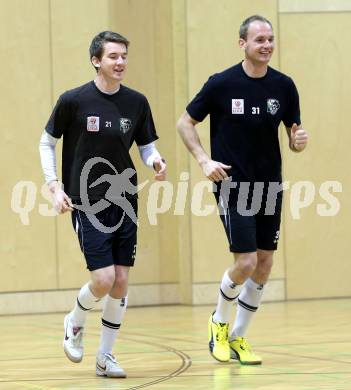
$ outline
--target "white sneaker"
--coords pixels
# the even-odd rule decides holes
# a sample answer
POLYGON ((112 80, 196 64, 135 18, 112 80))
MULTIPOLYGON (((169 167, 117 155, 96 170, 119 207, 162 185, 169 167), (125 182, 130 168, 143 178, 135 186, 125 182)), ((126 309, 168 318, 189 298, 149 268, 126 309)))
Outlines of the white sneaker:
POLYGON ((73 362, 78 363, 82 361, 83 355, 83 344, 82 340, 83 336, 83 327, 73 327, 73 326, 70 320, 70 314, 65 316, 64 323, 64 329, 65 333, 63 343, 64 351, 69 360, 73 362))
POLYGON ((96 375, 101 376, 106 376, 112 378, 124 378, 126 377, 126 373, 116 360, 114 356, 110 354, 98 352, 96 360, 96 375))

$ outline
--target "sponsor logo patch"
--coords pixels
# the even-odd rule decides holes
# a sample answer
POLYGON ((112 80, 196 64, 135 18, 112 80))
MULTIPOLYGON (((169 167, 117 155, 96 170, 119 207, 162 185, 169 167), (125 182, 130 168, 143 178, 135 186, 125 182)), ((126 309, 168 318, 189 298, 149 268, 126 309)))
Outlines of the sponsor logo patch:
POLYGON ((99 117, 95 116, 89 116, 91 117, 87 117, 87 131, 95 132, 99 131, 99 117))
POLYGON ((232 114, 244 114, 244 99, 232 99, 232 114))

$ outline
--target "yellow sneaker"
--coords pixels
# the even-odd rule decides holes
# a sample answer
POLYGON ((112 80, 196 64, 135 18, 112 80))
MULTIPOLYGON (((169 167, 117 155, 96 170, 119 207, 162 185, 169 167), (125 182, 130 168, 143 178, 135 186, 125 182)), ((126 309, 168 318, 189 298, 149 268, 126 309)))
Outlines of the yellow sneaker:
POLYGON ((209 350, 212 356, 217 360, 221 362, 228 362, 230 359, 230 352, 228 334, 229 323, 217 323, 213 322, 213 313, 209 319, 208 327, 209 339, 209 350))
POLYGON ((237 337, 229 343, 231 352, 231 358, 234 359, 239 360, 241 364, 246 365, 255 365, 262 364, 262 358, 258 355, 254 353, 250 345, 245 338, 241 337, 237 337))

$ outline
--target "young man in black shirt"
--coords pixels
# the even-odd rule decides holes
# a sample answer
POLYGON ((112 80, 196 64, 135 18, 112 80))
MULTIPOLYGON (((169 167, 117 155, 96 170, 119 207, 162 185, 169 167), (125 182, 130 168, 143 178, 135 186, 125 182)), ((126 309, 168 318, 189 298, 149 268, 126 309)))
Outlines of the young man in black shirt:
POLYGON ((220 73, 213 75, 189 104, 177 124, 178 130, 186 146, 196 159, 201 167, 205 176, 218 184, 215 194, 223 223, 234 258, 234 264, 225 272, 221 283, 216 311, 209 318, 209 349, 213 357, 220 361, 228 361, 232 358, 237 359, 243 364, 261 364, 262 360, 251 348, 244 336, 250 321, 259 304, 272 267, 274 250, 276 250, 279 237, 282 195, 281 188, 281 158, 278 134, 278 126, 283 120, 289 139, 290 149, 297 153, 303 151, 307 143, 307 134, 301 125, 298 93, 292 79, 268 66, 274 47, 274 37, 271 23, 260 15, 254 15, 243 22, 240 28, 239 45, 246 55, 242 62, 220 73), (208 156, 201 145, 195 126, 210 114, 211 157, 208 156), (228 332, 233 302, 237 297, 238 303, 236 318, 229 336, 228 332))
POLYGON ((102 317, 102 329, 99 349, 96 362, 96 374, 100 376, 125 377, 125 373, 111 352, 127 307, 128 272, 135 260, 137 228, 137 178, 134 165, 129 154, 130 148, 135 141, 145 164, 155 169, 156 180, 165 180, 166 165, 153 143, 158 138, 148 102, 144 95, 121 84, 126 70, 129 41, 118 33, 106 31, 95 36, 90 47, 90 59, 98 74, 94 80, 61 95, 52 113, 41 139, 40 150, 43 170, 57 209, 59 213, 72 212, 72 221, 92 279, 80 289, 74 309, 65 317, 64 326, 65 334, 63 344, 66 355, 73 362, 80 362, 84 356, 82 338, 87 314, 101 298, 106 296, 102 317), (63 189, 58 182, 56 172, 55 145, 63 135, 62 167, 63 189))

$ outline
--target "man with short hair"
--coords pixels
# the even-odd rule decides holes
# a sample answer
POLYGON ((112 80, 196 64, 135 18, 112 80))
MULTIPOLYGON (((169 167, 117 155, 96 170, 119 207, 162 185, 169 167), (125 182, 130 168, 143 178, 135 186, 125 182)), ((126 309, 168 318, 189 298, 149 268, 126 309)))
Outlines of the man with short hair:
POLYGON ((125 377, 125 372, 111 353, 127 307, 128 273, 135 260, 137 231, 137 178, 133 162, 128 151, 135 141, 142 159, 146 165, 154 168, 156 180, 165 180, 166 165, 153 143, 158 139, 148 101, 144 95, 121 84, 126 71, 129 41, 116 32, 106 31, 95 36, 90 47, 90 60, 97 72, 96 79, 61 95, 51 115, 40 141, 41 160, 46 181, 52 193, 56 209, 59 213, 72 212, 72 221, 92 279, 83 286, 79 292, 74 309, 65 317, 64 326, 65 334, 63 344, 66 355, 73 362, 79 363, 83 357, 83 334, 87 314, 101 298, 106 297, 102 315, 102 329, 99 349, 96 361, 96 374, 100 376, 125 377), (62 173, 64 189, 58 182, 56 171, 55 144, 63 136, 62 173))
POLYGON ((246 55, 243 61, 222 72, 211 76, 200 91, 188 105, 185 112, 178 121, 177 128, 186 146, 198 162, 205 176, 218 184, 215 194, 221 217, 234 258, 234 264, 225 271, 220 287, 218 301, 216 309, 209 319, 209 349, 213 358, 226 363, 230 358, 237 359, 243 364, 261 364, 262 360, 252 349, 244 336, 253 315, 258 309, 273 262, 273 253, 277 249, 281 212, 282 193, 281 158, 278 134, 278 127, 282 120, 287 130, 290 149, 295 152, 302 152, 307 144, 307 134, 301 124, 298 92, 291 78, 268 66, 274 49, 274 36, 271 23, 263 16, 255 15, 246 19, 241 25, 239 35, 239 45, 246 55), (210 114, 211 148, 211 158, 203 149, 195 127, 197 123, 203 121, 210 114), (236 318, 229 336, 229 325, 234 299, 238 299, 236 318))

